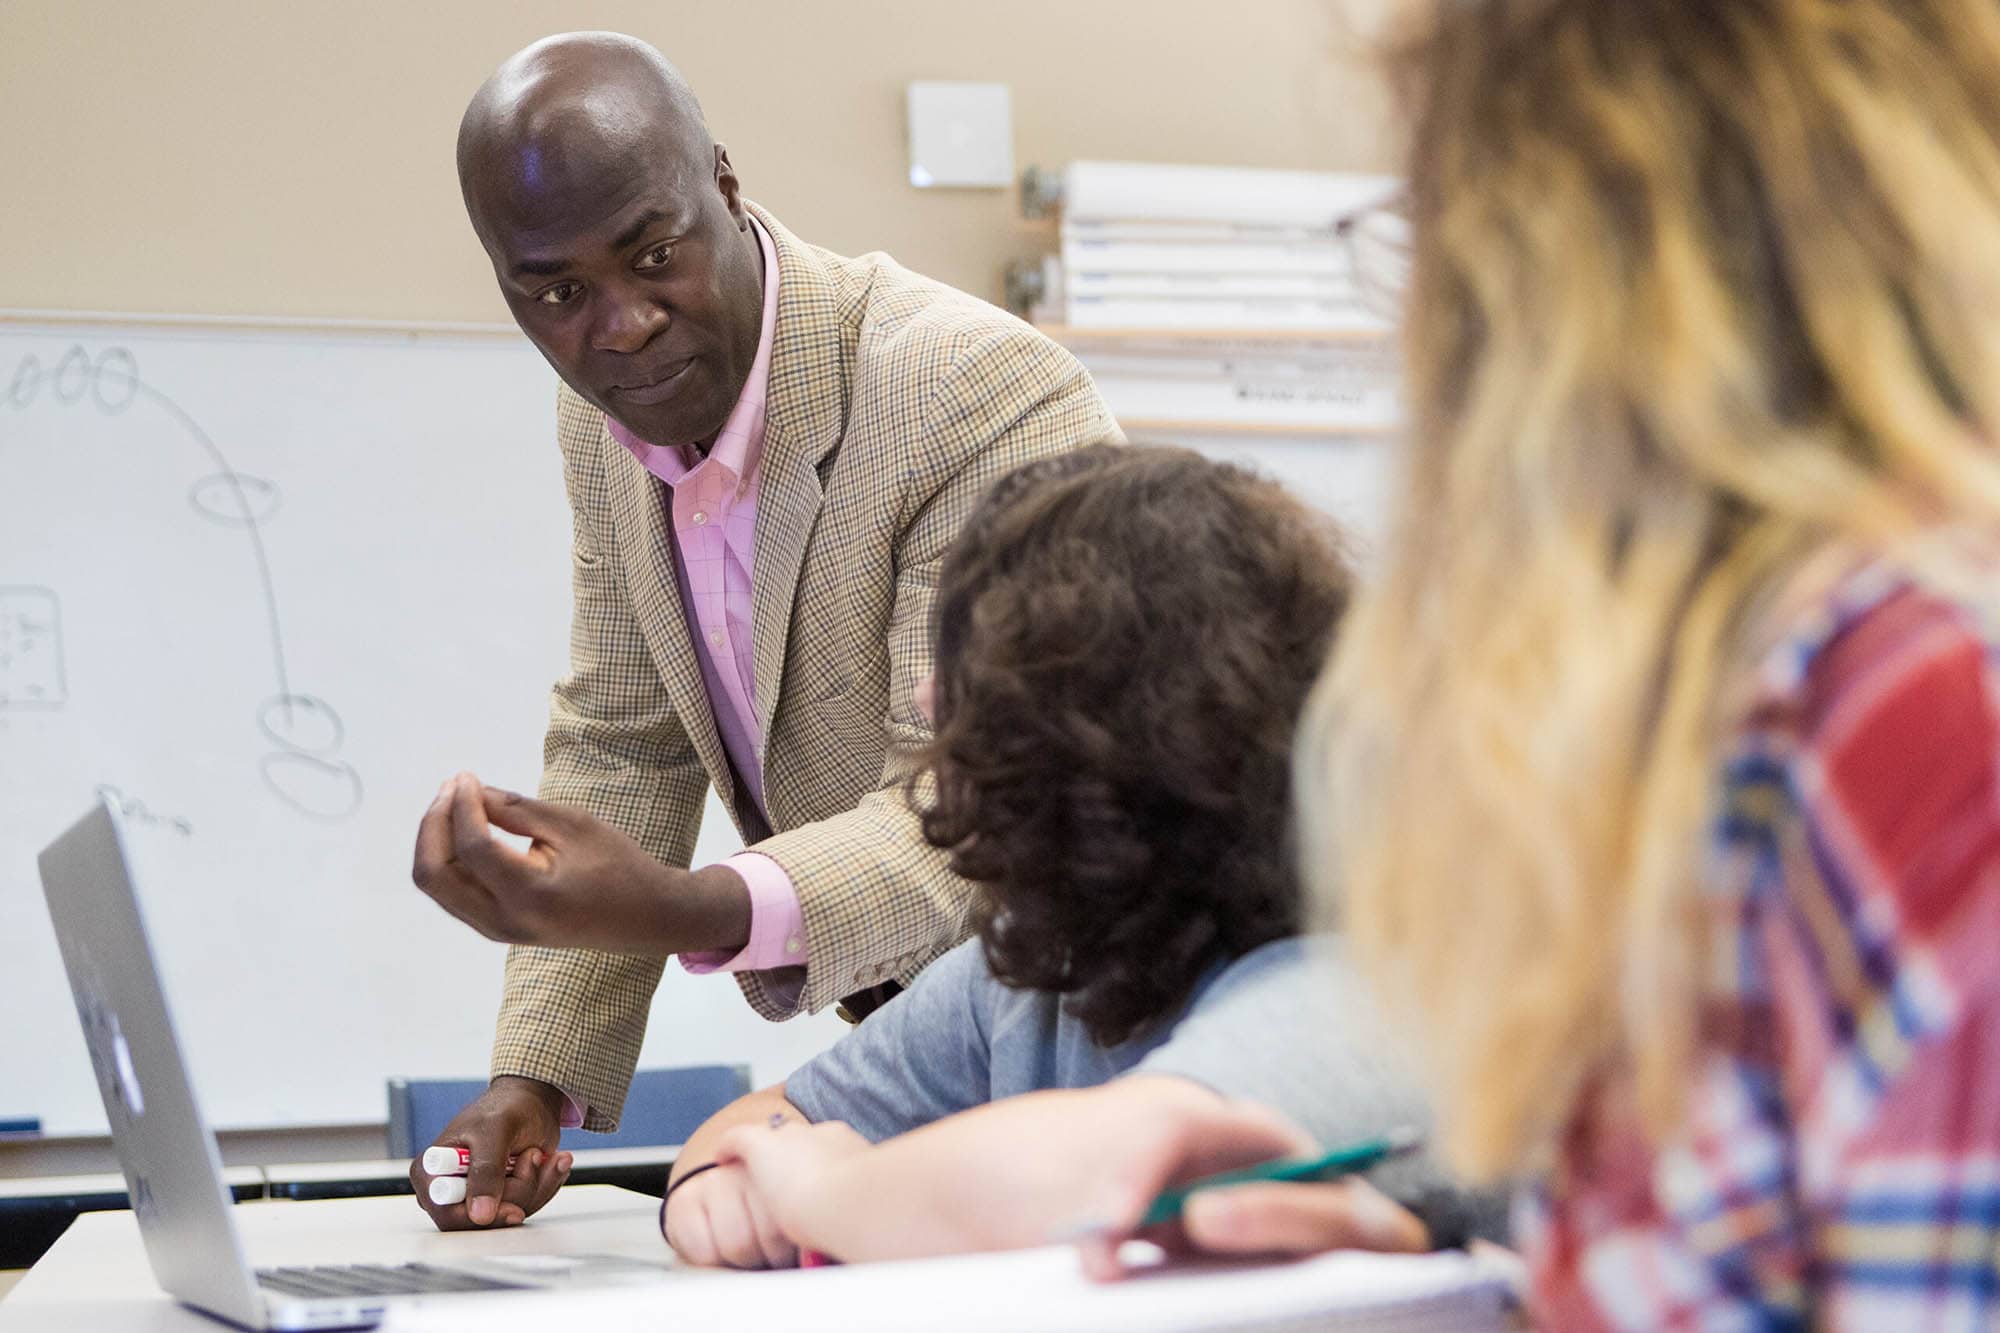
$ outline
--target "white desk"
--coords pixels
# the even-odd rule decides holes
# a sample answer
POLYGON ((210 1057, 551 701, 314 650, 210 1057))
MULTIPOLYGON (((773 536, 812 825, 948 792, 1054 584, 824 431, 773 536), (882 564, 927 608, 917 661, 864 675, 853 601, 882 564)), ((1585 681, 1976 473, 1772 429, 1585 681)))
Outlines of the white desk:
MULTIPOLYGON (((995 1255, 778 1273, 676 1272, 668 1296, 645 1290, 508 1294, 424 1305, 395 1314, 383 1333, 536 1333, 583 1327, 601 1333, 741 1327, 810 1328, 819 1333, 933 1333, 939 1326, 981 1333, 1140 1333, 1263 1325, 1322 1327, 1333 1311, 1399 1311, 1399 1328, 1500 1330, 1516 1328, 1507 1291, 1518 1274, 1465 1255, 1385 1256, 1340 1253, 1300 1263, 1160 1274, 1102 1287, 1081 1277, 1073 1250, 1049 1249, 995 1255), (1451 1290, 1478 1287, 1471 1309, 1451 1290)), ((239 1205, 234 1213, 252 1264, 435 1261, 479 1255, 593 1251, 659 1259, 666 1253, 656 1230, 657 1200, 609 1186, 570 1186, 526 1226, 486 1232, 438 1233, 408 1196, 294 1202, 276 1199, 239 1205)), ((131 1212, 83 1214, 0 1306, 0 1333, 219 1333, 225 1326, 174 1303, 154 1286, 131 1212)))
MULTIPOLYGON (((656 1199, 610 1186, 568 1186, 527 1225, 484 1232, 439 1233, 409 1195, 307 1202, 272 1200, 240 1204, 232 1211, 253 1267, 310 1263, 436 1261, 478 1254, 523 1254, 588 1251, 660 1259, 669 1255, 657 1231, 656 1199)), ((83 1213, 0 1304, 0 1333, 215 1333, 227 1326, 176 1304, 155 1285, 131 1211, 83 1213)))

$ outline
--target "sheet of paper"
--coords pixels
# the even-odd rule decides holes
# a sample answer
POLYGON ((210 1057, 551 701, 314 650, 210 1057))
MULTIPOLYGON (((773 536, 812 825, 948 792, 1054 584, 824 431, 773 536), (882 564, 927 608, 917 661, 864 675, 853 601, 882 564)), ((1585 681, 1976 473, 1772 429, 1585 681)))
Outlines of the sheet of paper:
POLYGON ((1311 1327, 1423 1330, 1427 1333, 1511 1328, 1518 1272, 1502 1261, 1459 1253, 1391 1257, 1346 1251, 1289 1264, 1176 1267, 1112 1284, 1094 1284, 1081 1273, 1073 1249, 1053 1248, 1002 1254, 776 1273, 710 1274, 690 1272, 650 1289, 535 1294, 438 1303, 399 1310, 385 1327, 404 1333, 495 1333, 565 1327, 609 1333, 656 1328, 757 1327, 870 1330, 875 1333, 948 1327, 959 1330, 1174 1330, 1260 1326, 1309 1319, 1311 1327))

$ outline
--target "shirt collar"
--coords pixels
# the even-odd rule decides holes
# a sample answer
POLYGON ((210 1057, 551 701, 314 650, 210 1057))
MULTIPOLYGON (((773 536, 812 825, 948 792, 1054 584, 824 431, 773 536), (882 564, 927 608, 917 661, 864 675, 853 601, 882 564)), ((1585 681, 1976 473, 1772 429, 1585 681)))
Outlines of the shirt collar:
MULTIPOLYGON (((748 218, 763 258, 763 300, 759 343, 750 373, 736 403, 706 456, 742 480, 755 473, 761 458, 770 367, 778 306, 779 270, 774 244, 761 222, 752 215, 748 218)), ((653 474, 672 486, 703 460, 690 446, 660 446, 640 439, 614 418, 606 417, 610 435, 653 474)))

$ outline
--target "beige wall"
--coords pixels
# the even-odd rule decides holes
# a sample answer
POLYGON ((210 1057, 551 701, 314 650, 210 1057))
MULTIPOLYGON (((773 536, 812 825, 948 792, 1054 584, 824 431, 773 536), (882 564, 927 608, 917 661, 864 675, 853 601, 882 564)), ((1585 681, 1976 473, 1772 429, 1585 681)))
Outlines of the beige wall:
POLYGON ((807 239, 847 252, 884 248, 909 265, 993 299, 1006 261, 1048 247, 1048 233, 1015 223, 1012 191, 916 190, 907 184, 902 87, 915 78, 1002 80, 1013 86, 1017 162, 1056 166, 1078 157, 1376 169, 1391 161, 1381 94, 1368 69, 1356 14, 1378 14, 1388 0, 1038 0, 968 3, 957 0, 381 0, 304 3, 0 0, 0 307, 429 320, 500 320, 506 317, 461 211, 452 170, 452 139, 465 99, 501 57, 538 36, 571 27, 612 27, 655 41, 690 77, 750 193, 807 239))

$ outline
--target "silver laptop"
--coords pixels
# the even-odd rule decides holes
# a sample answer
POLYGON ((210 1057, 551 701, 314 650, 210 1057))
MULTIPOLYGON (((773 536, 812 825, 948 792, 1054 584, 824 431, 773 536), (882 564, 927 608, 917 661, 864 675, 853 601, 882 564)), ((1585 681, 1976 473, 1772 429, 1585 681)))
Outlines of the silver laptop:
POLYGON ((39 855, 43 886, 149 1261, 161 1288, 188 1305, 249 1329, 293 1330, 372 1327, 396 1300, 558 1286, 602 1285, 664 1279, 667 1266, 616 1256, 512 1256, 485 1264, 335 1265, 252 1271, 235 1226, 216 1143, 197 1104, 147 937, 119 816, 108 801, 93 809, 39 855))

